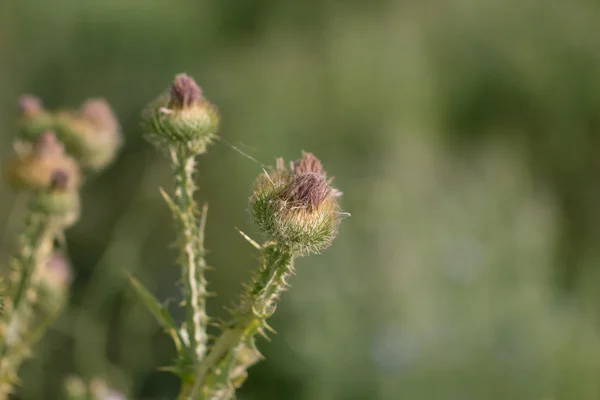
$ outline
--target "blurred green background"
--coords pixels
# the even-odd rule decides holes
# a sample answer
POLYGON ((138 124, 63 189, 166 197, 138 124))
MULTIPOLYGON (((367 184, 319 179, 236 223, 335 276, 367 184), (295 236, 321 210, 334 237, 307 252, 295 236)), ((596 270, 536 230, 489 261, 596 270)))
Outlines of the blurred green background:
MULTIPOLYGON (((142 107, 167 87, 176 73, 187 72, 197 79, 208 98, 219 106, 223 117, 221 137, 263 163, 271 164, 276 156, 296 159, 302 150, 315 152, 344 194, 341 205, 353 216, 344 221, 338 239, 323 255, 299 260, 292 290, 285 295, 271 324, 278 332, 270 342, 259 342, 267 360, 252 368, 239 399, 387 399, 448 400, 525 399, 529 400, 600 399, 600 25, 600 3, 590 0, 428 0, 319 1, 225 0, 1 0, 0 5, 0 160, 10 155, 15 129, 16 101, 23 92, 39 95, 48 108, 75 107, 90 96, 105 96, 117 112, 127 141, 116 164, 84 186, 82 220, 67 233, 76 275, 69 308, 40 345, 35 358, 23 366, 21 399, 58 399, 63 377, 76 373, 86 378, 101 377, 133 399, 174 399, 178 389, 177 379, 156 367, 168 365, 175 353, 171 344, 125 283, 126 271, 137 275, 160 299, 173 299, 173 312, 178 313, 171 214, 158 195, 158 186, 172 188, 168 162, 142 139, 138 116, 142 107)), ((258 254, 234 231, 236 226, 258 239, 246 209, 254 178, 261 172, 261 166, 219 142, 200 161, 198 200, 210 202, 207 244, 212 271, 209 275, 210 289, 220 295, 209 304, 212 315, 221 315, 253 268, 258 254)), ((22 202, 5 186, 0 191, 0 259, 4 264, 11 253, 22 213, 22 202)))

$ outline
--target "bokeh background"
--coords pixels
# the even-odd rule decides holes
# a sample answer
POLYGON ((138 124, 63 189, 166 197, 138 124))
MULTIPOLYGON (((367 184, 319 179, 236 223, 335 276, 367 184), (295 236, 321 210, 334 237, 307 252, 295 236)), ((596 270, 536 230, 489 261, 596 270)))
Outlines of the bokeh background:
MULTIPOLYGON (((312 399, 523 400, 600 399, 600 3, 590 0, 431 0, 427 1, 239 0, 1 0, 0 5, 0 160, 9 156, 15 131, 16 100, 23 92, 39 95, 48 108, 75 107, 88 97, 104 96, 117 112, 127 141, 120 156, 109 170, 89 181, 83 191, 83 219, 67 234, 76 276, 69 307, 39 346, 36 357, 23 366, 21 399, 57 399, 65 376, 76 373, 85 378, 101 377, 133 399, 174 399, 179 386, 175 377, 156 369, 170 363, 175 350, 126 284, 126 271, 135 274, 160 298, 177 300, 171 215, 158 194, 158 187, 172 188, 168 162, 143 140, 139 124, 139 111, 181 71, 193 75, 223 114, 222 138, 259 161, 255 162, 220 141, 200 161, 198 200, 210 202, 207 244, 210 251, 210 288, 219 294, 209 305, 212 315, 223 315, 222 307, 232 301, 256 264, 257 253, 235 231, 236 226, 258 239, 246 209, 254 178, 277 156, 296 159, 302 150, 315 152, 344 194, 341 204, 353 216, 345 220, 335 244, 322 255, 299 260, 292 290, 285 295, 271 324, 278 332, 270 342, 259 342, 267 361, 253 367, 239 399, 312 399)), ((5 187, 0 188, 0 262, 7 262, 22 214, 22 200, 5 187)))

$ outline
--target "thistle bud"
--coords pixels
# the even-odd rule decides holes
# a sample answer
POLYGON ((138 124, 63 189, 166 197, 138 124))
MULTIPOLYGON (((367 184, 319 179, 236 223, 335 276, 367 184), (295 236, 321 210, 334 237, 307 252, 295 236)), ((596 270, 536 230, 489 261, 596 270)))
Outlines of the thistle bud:
POLYGON ((42 302, 51 312, 59 309, 63 306, 67 296, 72 279, 72 269, 68 260, 64 254, 60 253, 54 253, 48 258, 44 264, 40 266, 38 273, 39 291, 42 302))
POLYGON ((37 208, 42 212, 52 217, 60 219, 61 227, 66 228, 71 226, 79 219, 80 205, 79 193, 70 181, 70 177, 66 171, 58 169, 53 172, 51 178, 51 182, 49 188, 38 192, 35 199, 37 208))
POLYGON ((58 142, 54 133, 50 131, 46 131, 40 135, 34 143, 24 142, 19 141, 15 143, 15 149, 16 153, 15 157, 6 164, 5 173, 8 182, 14 189, 46 189, 51 186, 54 174, 58 170, 67 175, 71 187, 77 187, 79 183, 79 168, 76 162, 72 158, 65 154, 64 148, 62 144, 58 142))
POLYGON ((301 159, 290 164, 290 170, 286 169, 282 159, 277 160, 276 168, 260 176, 256 183, 254 193, 250 200, 252 213, 258 226, 269 238, 286 246, 298 255, 304 255, 312 253, 320 253, 331 244, 337 233, 341 212, 336 198, 342 194, 331 186, 331 179, 327 179, 326 175, 319 160, 310 153, 304 153, 301 159))
POLYGON ((178 74, 167 93, 162 95, 148 106, 142 113, 142 122, 149 141, 159 147, 168 147, 173 146, 186 149, 195 154, 203 153, 215 137, 219 122, 219 117, 216 107, 204 98, 201 89, 192 78, 185 74, 178 74))
POLYGON ((31 95, 24 95, 19 98, 18 104, 19 120, 18 124, 21 137, 27 140, 36 140, 40 134, 48 130, 52 130, 54 126, 54 120, 52 114, 45 110, 40 99, 31 95))
POLYGON ((26 117, 34 117, 38 115, 42 112, 42 104, 40 99, 34 96, 30 95, 24 95, 19 98, 18 105, 19 112, 21 116, 26 117))
POLYGON ((85 167, 95 170, 101 169, 113 161, 122 143, 122 139, 119 125, 108 103, 103 99, 90 99, 85 101, 77 112, 61 112, 56 115, 56 126, 59 136, 66 146, 68 151, 85 167))

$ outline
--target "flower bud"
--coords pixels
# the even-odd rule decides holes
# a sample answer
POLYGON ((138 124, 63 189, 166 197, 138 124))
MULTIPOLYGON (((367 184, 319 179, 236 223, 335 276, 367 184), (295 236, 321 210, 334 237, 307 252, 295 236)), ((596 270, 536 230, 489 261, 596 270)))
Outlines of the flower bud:
POLYGON ((43 265, 41 265, 38 271, 39 294, 42 301, 50 312, 59 310, 63 306, 67 296, 72 279, 72 269, 70 263, 64 254, 56 252, 49 257, 43 265))
POLYGON ((80 203, 79 194, 75 187, 70 183, 68 173, 60 169, 56 169, 52 175, 51 180, 50 188, 37 192, 35 200, 37 209, 49 216, 59 219, 62 227, 66 228, 71 226, 76 222, 79 217, 80 209, 80 203))
POLYGON ((34 143, 20 142, 15 143, 16 156, 7 163, 5 167, 5 174, 8 182, 14 189, 46 189, 51 186, 53 177, 55 171, 60 170, 68 176, 69 184, 73 187, 79 186, 79 168, 76 162, 72 158, 65 154, 63 145, 57 141, 55 134, 49 130, 40 135, 34 143))
POLYGON ((206 147, 215 137, 219 122, 219 117, 216 107, 205 99, 200 88, 192 78, 184 74, 179 74, 175 78, 167 94, 162 95, 148 106, 142 113, 142 122, 149 141, 159 147, 167 147, 174 146, 187 149, 194 154, 199 154, 205 151, 206 147))
POLYGON ((22 138, 26 140, 36 140, 42 132, 54 129, 54 120, 52 114, 45 110, 40 99, 31 95, 22 95, 18 101, 19 123, 19 132, 22 138))
POLYGON ((103 168, 113 161, 122 143, 122 139, 119 125, 108 103, 103 99, 90 99, 85 101, 76 113, 68 112, 61 112, 56 114, 56 128, 60 139, 64 142, 68 152, 78 159, 83 167, 98 170, 103 168))
POLYGON ((331 244, 337 233, 341 211, 336 199, 342 194, 330 185, 332 180, 328 180, 320 162, 312 153, 304 153, 301 159, 290 165, 290 170, 286 169, 282 159, 278 159, 276 168, 260 176, 257 180, 254 193, 250 200, 252 213, 260 229, 270 238, 286 246, 298 255, 305 255, 311 253, 320 253, 331 244))

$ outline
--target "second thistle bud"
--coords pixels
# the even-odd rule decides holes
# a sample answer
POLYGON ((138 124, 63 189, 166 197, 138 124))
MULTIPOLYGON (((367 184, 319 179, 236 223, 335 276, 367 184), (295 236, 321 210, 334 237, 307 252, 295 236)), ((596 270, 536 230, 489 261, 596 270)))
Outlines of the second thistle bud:
POLYGON ((149 140, 158 147, 173 146, 186 149, 195 154, 202 154, 215 137, 219 122, 219 117, 216 107, 205 99, 200 88, 192 78, 185 74, 181 74, 176 76, 168 92, 157 99, 146 108, 142 115, 143 125, 149 140))
POLYGON ((113 161, 122 143, 120 127, 116 118, 108 103, 103 98, 87 99, 76 112, 60 112, 56 114, 55 122, 60 139, 64 142, 70 153, 80 162, 83 167, 98 170, 102 169, 113 161))
POLYGON ((304 153, 301 159, 291 164, 289 170, 285 168, 283 160, 279 159, 276 168, 258 178, 253 196, 251 198, 251 210, 260 229, 271 239, 280 243, 299 255, 305 255, 311 253, 319 253, 329 246, 337 234, 341 211, 337 201, 340 192, 329 185, 332 181, 328 180, 320 162, 315 156, 309 153, 304 153))
POLYGON ((18 105, 19 118, 18 125, 21 137, 27 140, 35 140, 43 132, 54 129, 54 121, 53 116, 51 113, 44 109, 40 99, 31 95, 24 95, 19 98, 18 105))
POLYGON ((62 307, 67 297, 72 279, 72 271, 70 263, 66 256, 62 253, 54 252, 38 269, 38 277, 40 296, 45 307, 49 312, 54 313, 62 307))
POLYGON ((19 141, 15 143, 15 147, 16 155, 5 165, 5 172, 7 180, 15 189, 30 189, 37 190, 46 189, 51 186, 55 172, 59 170, 66 174, 69 180, 70 185, 76 187, 79 183, 79 168, 75 160, 66 154, 63 145, 58 141, 54 132, 47 131, 38 136, 36 141, 32 143, 19 141))
POLYGON ((52 176, 50 186, 45 190, 38 191, 35 200, 36 207, 42 212, 47 215, 54 218, 63 228, 67 228, 71 226, 78 220, 80 213, 80 201, 79 194, 75 186, 71 183, 69 175, 63 170, 57 169, 52 176))

